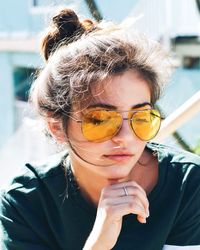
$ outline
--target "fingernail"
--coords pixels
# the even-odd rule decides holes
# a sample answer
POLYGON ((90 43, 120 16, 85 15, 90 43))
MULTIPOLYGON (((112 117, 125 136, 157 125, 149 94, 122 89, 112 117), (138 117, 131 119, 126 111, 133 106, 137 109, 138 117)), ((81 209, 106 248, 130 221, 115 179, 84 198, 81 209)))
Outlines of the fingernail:
POLYGON ((146 223, 146 219, 144 217, 142 220, 142 223, 146 223))

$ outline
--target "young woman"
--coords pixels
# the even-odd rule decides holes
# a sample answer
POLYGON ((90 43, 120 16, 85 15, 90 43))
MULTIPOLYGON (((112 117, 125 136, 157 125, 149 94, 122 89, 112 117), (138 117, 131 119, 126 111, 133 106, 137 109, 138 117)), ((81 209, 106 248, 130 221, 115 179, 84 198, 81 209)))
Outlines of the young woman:
POLYGON ((155 103, 158 99, 170 67, 167 57, 158 44, 137 33, 131 36, 126 34, 123 27, 109 24, 96 24, 89 20, 80 21, 76 14, 71 9, 63 9, 53 18, 52 23, 42 42, 42 50, 47 63, 33 85, 30 96, 36 110, 45 120, 48 133, 67 150, 53 156, 45 162, 36 164, 27 164, 25 174, 15 178, 9 189, 4 191, 1 202, 1 218, 3 235, 2 249, 17 250, 37 250, 54 249, 79 250, 106 250, 110 249, 121 250, 175 250, 189 250, 200 249, 200 160, 197 156, 166 146, 150 142, 158 133, 161 122, 161 115, 155 108, 155 103))

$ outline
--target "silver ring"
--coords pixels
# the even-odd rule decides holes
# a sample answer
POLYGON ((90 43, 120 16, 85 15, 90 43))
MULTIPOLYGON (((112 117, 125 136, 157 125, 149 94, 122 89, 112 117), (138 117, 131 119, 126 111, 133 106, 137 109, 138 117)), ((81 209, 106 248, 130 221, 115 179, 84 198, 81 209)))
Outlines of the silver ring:
POLYGON ((126 197, 127 196, 129 195, 126 187, 123 187, 123 189, 126 197))

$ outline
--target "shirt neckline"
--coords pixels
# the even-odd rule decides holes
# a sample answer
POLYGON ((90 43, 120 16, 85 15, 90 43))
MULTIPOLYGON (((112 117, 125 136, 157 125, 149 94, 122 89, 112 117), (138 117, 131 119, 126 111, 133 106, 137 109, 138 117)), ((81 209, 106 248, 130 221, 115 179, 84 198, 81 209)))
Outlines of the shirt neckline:
POLYGON ((166 152, 166 151, 161 144, 159 144, 152 142, 148 142, 146 147, 151 150, 153 154, 157 156, 158 164, 158 180, 155 186, 152 191, 148 194, 148 197, 149 201, 152 201, 156 199, 161 193, 162 188, 164 187, 166 176, 167 171, 167 167, 166 167, 168 163, 167 159, 168 159, 166 152))

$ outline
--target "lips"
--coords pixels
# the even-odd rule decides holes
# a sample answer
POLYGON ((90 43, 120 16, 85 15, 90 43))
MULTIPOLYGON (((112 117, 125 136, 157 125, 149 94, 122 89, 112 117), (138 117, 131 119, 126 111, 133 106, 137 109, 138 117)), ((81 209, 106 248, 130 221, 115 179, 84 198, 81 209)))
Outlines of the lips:
POLYGON ((134 156, 133 155, 133 154, 129 152, 116 152, 118 153, 113 153, 106 155, 103 156, 106 157, 108 159, 116 161, 124 161, 129 159, 134 156))

